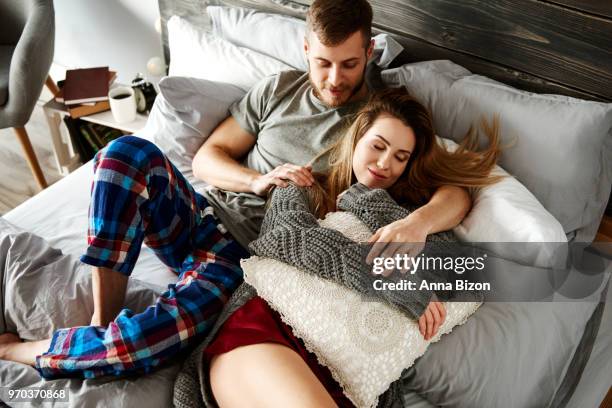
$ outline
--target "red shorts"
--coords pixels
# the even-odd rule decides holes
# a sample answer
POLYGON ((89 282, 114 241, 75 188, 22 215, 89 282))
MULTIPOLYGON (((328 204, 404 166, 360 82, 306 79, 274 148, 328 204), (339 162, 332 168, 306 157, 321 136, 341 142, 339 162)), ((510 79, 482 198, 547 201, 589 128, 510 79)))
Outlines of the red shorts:
POLYGON ((240 346, 271 342, 284 345, 297 352, 306 363, 334 400, 339 407, 355 407, 344 394, 339 384, 335 381, 327 368, 319 364, 315 355, 307 350, 302 341, 293 335, 291 328, 282 321, 278 313, 272 309, 265 300, 257 296, 235 311, 222 326, 213 342, 204 350, 204 357, 209 363, 213 356, 228 352, 240 346))

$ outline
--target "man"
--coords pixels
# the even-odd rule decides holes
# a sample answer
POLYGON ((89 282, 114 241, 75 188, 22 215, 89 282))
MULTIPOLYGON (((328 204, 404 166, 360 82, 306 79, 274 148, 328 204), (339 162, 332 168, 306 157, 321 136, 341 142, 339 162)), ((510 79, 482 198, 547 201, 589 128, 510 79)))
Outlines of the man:
MULTIPOLYGON (((56 330, 52 339, 22 344, 14 335, 0 335, 0 358, 35 365, 44 377, 79 375, 90 377, 149 369, 162 363, 209 331, 224 304, 243 278, 238 261, 247 255, 245 248, 257 235, 264 211, 264 197, 272 186, 285 187, 290 180, 304 187, 313 183, 312 170, 325 171, 325 163, 308 164, 313 157, 343 133, 346 123, 368 97, 364 68, 374 49, 371 34, 372 9, 366 0, 317 0, 311 5, 304 47, 309 66, 309 73, 285 72, 262 80, 240 101, 230 108, 231 116, 219 125, 198 152, 193 161, 194 175, 216 187, 202 196, 196 194, 189 184, 154 145, 135 137, 119 138, 96 157, 87 253, 80 260, 93 266, 92 277, 94 312, 90 327, 56 330), (135 264, 143 239, 163 262, 179 274, 179 279, 155 304, 141 314, 119 313, 123 306, 128 277, 135 264)), ((470 202, 466 192, 459 188, 445 187, 438 190, 430 202, 401 222, 385 227, 380 240, 388 242, 422 242, 429 233, 448 229, 458 223, 469 209, 470 202)))
MULTIPOLYGON (((263 198, 272 186, 284 187, 289 180, 306 187, 313 181, 310 160, 344 133, 347 122, 367 98, 369 93, 365 80, 366 63, 372 54, 374 42, 371 38, 372 9, 366 0, 357 1, 342 0, 338 1, 316 1, 310 6, 304 49, 310 69, 306 75, 295 71, 276 75, 259 83, 238 103, 230 107, 231 116, 219 125, 200 149, 193 160, 193 175, 216 187, 206 198, 222 208, 217 212, 224 224, 241 223, 247 237, 235 237, 244 245, 256 238, 263 215, 263 198)), ((411 214, 402 231, 386 236, 388 242, 422 242, 427 234, 451 228, 461 221, 469 209, 470 201, 467 192, 460 188, 448 186, 439 190, 428 205, 411 214)), ((314 170, 325 171, 325 162, 314 163, 314 170)))

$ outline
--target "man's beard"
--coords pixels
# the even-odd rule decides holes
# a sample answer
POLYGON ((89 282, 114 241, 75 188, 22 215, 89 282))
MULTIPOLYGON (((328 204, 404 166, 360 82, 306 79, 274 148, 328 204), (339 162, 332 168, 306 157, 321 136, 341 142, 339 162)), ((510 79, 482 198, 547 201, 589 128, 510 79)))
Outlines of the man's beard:
POLYGON ((319 91, 319 87, 317 85, 312 79, 310 69, 308 73, 308 78, 311 86, 313 90, 315 96, 322 102, 330 107, 337 107, 342 105, 350 101, 352 97, 356 95, 361 89, 365 82, 365 75, 367 63, 362 73, 361 79, 351 90, 346 100, 337 102, 329 103, 323 99, 319 91))

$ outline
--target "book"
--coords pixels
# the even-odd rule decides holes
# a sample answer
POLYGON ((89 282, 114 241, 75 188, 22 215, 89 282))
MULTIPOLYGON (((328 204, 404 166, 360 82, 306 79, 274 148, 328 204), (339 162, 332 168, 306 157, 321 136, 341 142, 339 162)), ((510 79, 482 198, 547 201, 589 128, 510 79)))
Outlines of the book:
POLYGON ((97 102, 92 105, 85 105, 81 104, 77 105, 71 105, 67 107, 70 116, 74 119, 100 112, 106 111, 110 109, 110 104, 108 100, 106 101, 101 101, 97 102))
POLYGON ((103 147, 107 145, 111 141, 119 137, 124 135, 124 132, 117 129, 94 123, 87 123, 90 130, 95 136, 98 141, 100 141, 100 146, 103 147))
POLYGON ((84 124, 79 127, 79 131, 88 144, 91 148, 93 150, 94 154, 98 152, 101 148, 98 144, 97 140, 95 138, 90 132, 89 128, 84 124))
MULTIPOLYGON (((55 100, 60 103, 64 103, 64 93, 63 88, 65 81, 66 80, 61 80, 56 83, 59 89, 59 91, 54 97, 55 100)), ((110 70, 108 71, 108 75, 109 81, 108 79, 109 87, 112 85, 117 77, 117 72, 115 71, 110 70)), ((92 103, 87 103, 86 105, 94 106, 96 102, 90 102, 92 103)))
POLYGON ((108 100, 109 84, 109 72, 108 67, 98 67, 96 68, 91 68, 68 70, 66 73, 66 77, 63 88, 63 97, 65 105, 71 105, 83 103, 103 101, 108 100))
POLYGON ((96 144, 99 149, 101 149, 105 147, 106 143, 98 133, 94 127, 94 123, 89 122, 84 124, 84 127, 85 125, 87 131, 92 139, 96 144))
POLYGON ((92 159, 96 153, 107 145, 111 141, 123 135, 123 131, 95 123, 79 119, 74 119, 66 115, 63 119, 71 139, 73 147, 79 155, 82 162, 84 163, 92 159))
POLYGON ((73 147, 78 154, 82 162, 86 162, 90 160, 95 154, 93 150, 89 145, 83 138, 80 133, 79 128, 80 124, 80 120, 65 116, 63 119, 71 139, 73 147))

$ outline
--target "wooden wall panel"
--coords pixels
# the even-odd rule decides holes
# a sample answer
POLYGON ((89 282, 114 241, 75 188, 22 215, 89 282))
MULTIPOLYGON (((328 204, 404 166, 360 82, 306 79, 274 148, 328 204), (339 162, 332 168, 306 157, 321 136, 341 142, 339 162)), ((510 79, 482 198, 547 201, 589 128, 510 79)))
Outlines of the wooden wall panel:
POLYGON ((401 35, 423 40, 433 45, 469 55, 561 84, 612 100, 612 22, 541 2, 528 0, 468 1, 442 0, 413 0, 407 1, 371 0, 376 10, 376 22, 383 22, 386 29, 401 35))
POLYGON ((393 63, 392 67, 399 66, 405 63, 438 59, 448 59, 466 68, 472 72, 487 76, 501 82, 530 92, 560 94, 590 100, 605 101, 605 98, 574 88, 569 87, 563 84, 555 83, 528 73, 515 70, 510 67, 493 63, 484 59, 474 57, 470 55, 439 47, 434 47, 427 43, 422 41, 405 37, 396 38, 404 46, 405 50, 393 63))
POLYGON ((545 0, 548 2, 571 8, 580 11, 587 13, 598 15, 603 17, 612 18, 612 1, 606 0, 545 0))
MULTIPOLYGON (((406 47, 397 63, 434 59, 450 59, 478 74, 485 75, 525 90, 543 93, 558 93, 592 100, 612 101, 612 19, 590 15, 574 9, 581 7, 595 8, 597 0, 551 0, 557 3, 567 3, 571 8, 548 1, 528 0, 498 0, 494 1, 474 0, 370 0, 373 7, 375 32, 389 32, 406 47)), ((305 9, 312 0, 159 0, 161 16, 164 22, 173 14, 183 15, 203 26, 207 24, 204 10, 207 4, 219 4, 255 8, 265 11, 277 12, 303 18, 305 9)), ((167 34, 164 23, 164 44, 167 59, 167 34)), ((608 8, 601 6, 598 11, 602 13, 608 8)))

